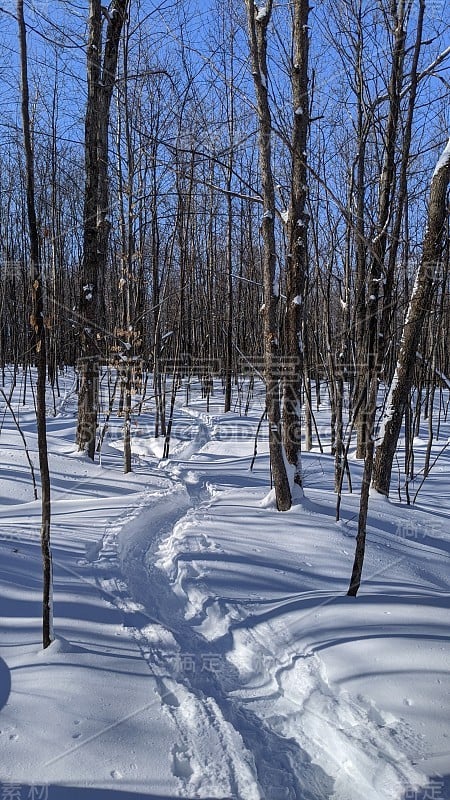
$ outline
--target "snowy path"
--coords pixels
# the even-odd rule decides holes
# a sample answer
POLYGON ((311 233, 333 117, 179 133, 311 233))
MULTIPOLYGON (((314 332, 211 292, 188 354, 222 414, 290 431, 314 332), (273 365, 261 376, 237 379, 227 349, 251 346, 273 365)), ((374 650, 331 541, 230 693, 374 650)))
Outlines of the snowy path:
POLYGON ((225 718, 212 697, 200 697, 177 676, 177 666, 184 658, 180 645, 180 634, 177 628, 177 606, 160 573, 146 568, 145 559, 152 538, 172 529, 175 522, 190 504, 188 493, 181 484, 158 493, 151 493, 146 498, 141 509, 123 524, 122 519, 106 533, 97 563, 103 567, 106 560, 113 572, 119 563, 127 582, 120 575, 103 577, 99 583, 113 604, 124 613, 124 626, 137 644, 155 682, 161 702, 174 722, 179 736, 172 749, 174 775, 180 780, 182 787, 180 796, 193 796, 235 797, 244 800, 260 800, 254 777, 251 757, 244 752, 242 739, 225 718), (218 785, 221 789, 220 796, 216 794, 218 785), (164 627, 159 623, 164 616, 164 627))
MULTIPOLYGON (((121 558, 132 596, 141 600, 147 610, 154 609, 163 634, 162 664, 154 664, 155 626, 132 630, 153 673, 161 669, 171 677, 162 682, 162 691, 170 693, 172 711, 184 740, 179 777, 184 777, 186 792, 212 792, 217 784, 226 787, 227 797, 291 798, 348 800, 350 783, 352 800, 368 800, 400 796, 403 787, 426 781, 409 763, 394 732, 386 741, 386 718, 371 702, 361 697, 358 703, 350 694, 331 688, 322 660, 309 648, 299 654, 291 629, 285 625, 281 603, 262 613, 260 621, 251 621, 251 613, 238 598, 229 603, 222 597, 214 597, 202 580, 206 571, 224 559, 223 552, 205 532, 222 504, 242 502, 239 517, 241 524, 252 497, 239 498, 241 490, 221 490, 210 481, 219 467, 222 481, 231 466, 228 482, 233 477, 233 459, 218 454, 202 475, 193 476, 187 460, 172 466, 171 474, 196 480, 209 488, 210 498, 199 500, 203 491, 189 492, 197 501, 183 516, 168 514, 163 499, 145 514, 133 536, 128 530, 121 558), (195 740, 204 742, 198 731, 212 729, 207 738, 216 738, 215 729, 220 731, 216 754, 200 752, 195 740), (146 553, 149 541, 146 515, 162 543, 156 555, 154 543, 146 553), (211 763, 215 763, 222 748, 223 770, 210 781, 211 763), (166 570, 173 592, 153 565, 156 556, 158 566, 166 570), (244 762, 238 756, 244 745, 247 749, 244 762), (236 775, 246 775, 243 786, 236 779, 236 775), (368 740, 361 749, 361 732, 368 740), (166 653, 170 634, 169 660, 166 653), (141 568, 146 554, 147 568, 141 568), (232 736, 223 736, 224 727, 232 736)), ((210 455, 215 449, 201 422, 202 453, 210 455)), ((213 419, 208 428, 214 430, 213 419)))
MULTIPOLYGON (((0 782, 49 785, 50 798, 71 797, 71 786, 95 800, 108 796, 240 800, 421 800, 431 793, 434 800, 445 800, 449 789, 448 698, 450 690, 448 624, 449 504, 436 510, 425 492, 420 506, 413 509, 379 500, 371 501, 369 542, 363 588, 356 603, 344 596, 353 555, 357 495, 344 497, 342 524, 333 521, 332 460, 314 454, 305 461, 311 486, 304 501, 285 516, 260 503, 267 491, 268 463, 264 436, 253 472, 249 472, 257 418, 203 412, 201 403, 177 412, 177 436, 169 462, 159 462, 159 442, 137 433, 133 446, 136 457, 132 476, 119 475, 120 442, 106 447, 102 465, 94 467, 72 453, 63 417, 50 422, 55 491, 53 533, 57 641, 44 654, 39 647, 39 591, 38 504, 29 500, 29 476, 16 500, 14 478, 26 475, 12 431, 5 437, 12 469, 6 473, 0 575, 4 620, 0 653, 8 666, 12 687, 0 716, 0 782), (400 529, 415 531, 415 539, 397 535, 400 529)), ((449 461, 442 461, 442 481, 450 477, 449 461)), ((26 433, 33 444, 32 419, 26 433)))
MULTIPOLYGON (((106 533, 97 561, 103 570, 106 561, 114 572, 119 567, 124 577, 102 577, 100 585, 110 599, 124 614, 124 625, 138 645, 152 676, 156 678, 160 697, 176 724, 180 737, 173 750, 175 775, 183 782, 182 796, 235 798, 241 800, 315 798, 329 796, 333 784, 320 767, 313 767, 307 754, 299 745, 265 724, 252 710, 230 698, 223 684, 233 685, 239 673, 225 660, 226 648, 224 641, 216 647, 196 631, 195 626, 186 622, 183 607, 161 570, 153 568, 153 560, 157 543, 207 511, 210 502, 200 499, 208 495, 208 483, 203 475, 200 487, 197 476, 172 464, 168 474, 187 477, 189 495, 181 482, 165 491, 148 494, 140 509, 129 518, 121 519, 106 533)), ((204 423, 200 423, 198 438, 206 445, 209 438, 204 423)), ((202 552, 211 545, 206 536, 198 535, 198 546, 202 552)), ((192 562, 188 570, 190 577, 198 577, 192 562)), ((191 547, 196 546, 191 536, 191 547)))

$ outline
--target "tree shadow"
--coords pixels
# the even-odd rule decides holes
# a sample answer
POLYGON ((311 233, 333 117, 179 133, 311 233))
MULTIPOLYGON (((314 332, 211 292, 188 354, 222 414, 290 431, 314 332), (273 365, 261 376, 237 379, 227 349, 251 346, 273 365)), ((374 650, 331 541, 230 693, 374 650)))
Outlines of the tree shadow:
MULTIPOLYGON (((5 797, 24 798, 34 798, 38 800, 145 800, 180 800, 183 795, 149 793, 144 790, 138 791, 116 788, 101 788, 81 786, 69 786, 53 784, 25 784, 0 782, 0 790, 5 797), (15 793, 11 795, 13 789, 15 793)), ((234 799, 225 795, 220 800, 232 800, 234 799)), ((205 798, 205 800, 213 800, 213 798, 205 798)), ((193 797, 186 800, 194 800, 193 797)))
POLYGON ((7 665, 4 660, 0 656, 0 711, 6 704, 10 693, 11 687, 11 678, 10 671, 7 665))

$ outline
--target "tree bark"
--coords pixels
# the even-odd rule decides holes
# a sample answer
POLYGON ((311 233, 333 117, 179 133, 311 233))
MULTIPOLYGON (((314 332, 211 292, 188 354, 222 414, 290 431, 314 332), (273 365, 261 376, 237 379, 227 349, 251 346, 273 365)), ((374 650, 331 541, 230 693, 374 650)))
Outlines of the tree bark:
POLYGON ((85 120, 85 187, 83 261, 80 305, 81 335, 81 357, 79 361, 80 381, 78 405, 77 443, 80 451, 85 451, 90 459, 94 459, 99 397, 99 371, 101 364, 101 341, 105 338, 100 323, 100 292, 103 288, 107 259, 107 252, 110 223, 108 218, 109 200, 108 171, 108 136, 110 107, 117 67, 119 42, 129 0, 113 0, 107 15, 107 25, 104 50, 102 46, 102 22, 104 11, 100 0, 90 0, 89 13, 89 34, 87 50, 87 73, 88 95, 85 120))
POLYGON ((234 313, 233 294, 233 242, 232 238, 233 224, 232 183, 235 156, 234 141, 235 132, 234 63, 234 31, 232 28, 229 35, 229 51, 230 73, 226 89, 227 122, 229 141, 229 151, 226 169, 226 207, 227 219, 226 242, 226 255, 227 303, 225 323, 225 385, 224 408, 225 413, 231 410, 232 390, 233 356, 233 317, 234 313))
POLYGON ((100 112, 99 89, 101 74, 101 34, 102 20, 100 0, 90 0, 89 15, 89 34, 87 50, 87 80, 88 92, 85 121, 85 186, 83 240, 83 257, 80 304, 80 333, 81 355, 79 362, 80 381, 78 399, 78 411, 77 444, 80 451, 86 451, 89 458, 94 459, 98 405, 98 374, 99 364, 96 331, 98 315, 98 241, 97 215, 99 174, 98 151, 98 125, 97 120, 100 112))
POLYGON ((356 261, 355 290, 355 342, 354 346, 355 356, 355 394, 353 398, 353 405, 359 409, 356 413, 355 425, 357 434, 356 458, 364 458, 366 449, 365 400, 367 396, 366 331, 366 293, 367 271, 367 242, 365 228, 366 188, 366 159, 367 141, 369 130, 366 105, 364 96, 365 86, 365 77, 363 71, 363 33, 360 7, 358 17, 358 35, 356 45, 357 121, 357 150, 355 170, 355 194, 356 218, 354 222, 356 261), (364 402, 360 402, 359 397, 364 398, 364 402))
POLYGON ((399 436, 408 395, 412 387, 417 348, 424 323, 431 310, 434 290, 440 273, 448 210, 446 202, 447 191, 450 180, 450 139, 437 164, 431 181, 427 228, 424 240, 421 262, 417 271, 415 282, 405 320, 397 364, 388 397, 382 425, 384 431, 378 436, 381 440, 376 451, 372 484, 375 490, 384 495, 389 495, 392 466, 399 436))
POLYGON ((302 488, 301 455, 301 401, 304 352, 302 333, 304 297, 308 266, 307 235, 309 216, 306 212, 307 190, 307 140, 309 125, 308 66, 308 28, 309 0, 296 0, 293 4, 293 57, 291 81, 292 87, 293 117, 291 151, 291 193, 286 226, 288 245, 286 264, 286 307, 285 330, 287 363, 283 391, 283 437, 287 460, 294 468, 294 483, 302 488))
POLYGON ((32 285, 31 289, 32 307, 30 320, 33 331, 33 341, 37 370, 36 409, 39 462, 41 482, 41 529, 40 533, 43 568, 43 624, 42 633, 44 650, 49 646, 53 638, 52 623, 52 559, 50 546, 51 490, 48 457, 46 425, 46 368, 47 364, 43 290, 40 257, 39 237, 37 224, 35 200, 34 161, 29 110, 29 96, 26 31, 23 6, 23 0, 17 0, 17 16, 19 31, 22 104, 22 118, 26 171, 26 193, 29 234, 31 277, 32 285))
MULTIPOLYGON (((360 340, 363 346, 360 350, 358 368, 360 376, 359 389, 364 393, 365 401, 361 407, 357 423, 358 440, 357 445, 357 457, 365 457, 365 449, 373 432, 368 423, 374 417, 368 397, 373 396, 371 381, 378 381, 380 334, 379 326, 380 318, 380 291, 384 273, 384 264, 388 239, 388 228, 392 211, 392 204, 394 181, 396 166, 396 146, 400 109, 400 103, 403 80, 406 31, 405 30, 405 13, 404 0, 400 0, 398 4, 392 7, 394 32, 392 61, 388 92, 389 102, 389 113, 384 134, 385 148, 379 186, 378 211, 375 236, 372 243, 368 283, 368 296, 365 305, 365 318, 361 315, 361 321, 364 326, 360 340)), ((388 296, 383 300, 388 303, 388 296)))
POLYGON ((268 93, 267 50, 267 29, 272 9, 272 0, 270 0, 260 11, 251 0, 246 0, 250 47, 250 57, 258 110, 259 158, 263 204, 263 217, 261 225, 261 233, 263 242, 262 255, 262 263, 264 296, 263 315, 264 350, 264 362, 269 432, 269 448, 277 508, 281 511, 290 510, 292 499, 284 459, 281 429, 281 418, 279 392, 280 374, 280 354, 279 333, 277 323, 277 308, 279 293, 276 281, 275 208, 275 196, 271 157, 271 144, 272 124, 268 93))
POLYGON ((358 419, 358 433, 363 433, 364 451, 364 468, 360 499, 357 540, 354 561, 348 595, 356 596, 360 586, 365 552, 366 530, 370 488, 374 462, 374 436, 378 387, 379 310, 380 296, 380 286, 383 276, 395 170, 395 146, 398 126, 403 69, 405 39, 404 18, 404 2, 400 0, 395 10, 393 9, 395 26, 393 56, 389 87, 389 113, 386 128, 385 149, 380 180, 378 207, 377 232, 373 240, 368 285, 369 294, 366 307, 366 358, 367 380, 363 398, 363 416, 358 419))

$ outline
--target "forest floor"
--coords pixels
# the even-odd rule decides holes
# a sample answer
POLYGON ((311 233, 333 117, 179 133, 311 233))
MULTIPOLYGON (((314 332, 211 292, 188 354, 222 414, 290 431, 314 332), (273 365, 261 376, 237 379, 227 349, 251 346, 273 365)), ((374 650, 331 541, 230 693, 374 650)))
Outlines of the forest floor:
MULTIPOLYGON (((92 464, 74 448, 77 407, 72 375, 60 378, 61 394, 52 413, 49 396, 48 435, 53 498, 52 532, 55 641, 44 651, 41 644, 41 602, 40 503, 36 501, 23 443, 10 412, 2 410, 0 438, 0 797, 117 800, 176 798, 215 798, 239 800, 449 800, 450 796, 450 447, 445 448, 411 506, 398 494, 394 474, 392 499, 370 498, 367 550, 361 589, 356 599, 346 596, 353 561, 362 463, 350 458, 354 493, 344 491, 340 521, 336 523, 332 457, 329 453, 329 408, 324 402, 315 413, 325 452, 317 446, 303 456, 305 495, 286 514, 277 513, 271 496, 266 427, 262 427, 255 464, 251 471, 256 427, 264 407, 263 391, 255 391, 247 417, 237 408, 225 415, 220 385, 208 404, 194 384, 187 405, 184 390, 178 396, 170 458, 162 460, 162 440, 153 438, 154 404, 145 402, 140 416, 133 416, 133 472, 122 474, 121 418, 112 418, 99 463, 92 464)), ((12 402, 37 471, 36 421, 30 387, 24 405, 20 380, 12 402)), ((410 485, 411 498, 419 488, 427 435, 426 424, 415 442, 416 481, 410 485)), ((433 446, 433 458, 442 450, 450 434, 450 413, 433 446)))

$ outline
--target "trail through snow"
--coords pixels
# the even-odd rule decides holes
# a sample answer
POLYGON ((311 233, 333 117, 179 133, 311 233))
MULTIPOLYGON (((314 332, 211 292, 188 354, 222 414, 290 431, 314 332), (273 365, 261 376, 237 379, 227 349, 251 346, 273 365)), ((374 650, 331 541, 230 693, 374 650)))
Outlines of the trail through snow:
MULTIPOLYGON (((8 461, 3 474, 3 525, 0 585, 4 610, 0 670, 6 688, 0 718, 0 785, 44 786, 50 798, 70 797, 73 787, 97 800, 105 790, 128 797, 251 800, 444 800, 450 797, 448 586, 450 499, 436 510, 431 488, 417 508, 371 498, 369 541, 363 587, 357 600, 346 598, 356 527, 358 495, 344 496, 342 522, 334 523, 331 458, 315 453, 305 457, 308 486, 305 498, 284 516, 267 506, 268 476, 267 442, 263 432, 254 469, 249 472, 260 409, 244 418, 237 413, 221 414, 219 402, 207 413, 200 397, 178 410, 171 458, 162 462, 159 442, 137 428, 133 442, 134 468, 132 476, 119 475, 120 441, 108 440, 100 465, 92 466, 73 452, 71 442, 72 409, 69 391, 49 428, 54 494, 53 540, 55 573, 56 640, 46 652, 39 648, 39 599, 40 571, 37 526, 39 504, 29 499, 30 480, 13 428, 4 425, 1 435, 8 461)), ((23 423, 31 448, 35 448, 34 415, 23 413, 23 423)), ((448 485, 450 465, 444 458, 433 489, 448 485)))

